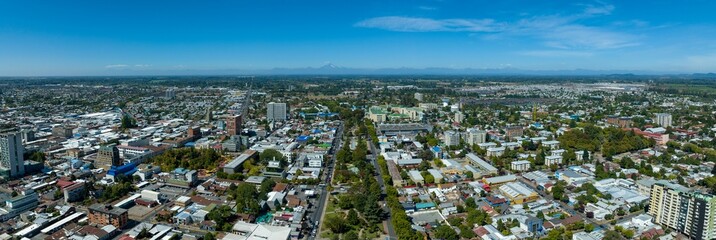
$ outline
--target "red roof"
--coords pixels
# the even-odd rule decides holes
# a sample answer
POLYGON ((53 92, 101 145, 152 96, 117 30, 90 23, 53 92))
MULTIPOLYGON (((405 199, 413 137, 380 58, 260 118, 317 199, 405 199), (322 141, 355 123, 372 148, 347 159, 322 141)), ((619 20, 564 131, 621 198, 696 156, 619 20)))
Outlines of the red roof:
POLYGON ((61 189, 65 189, 64 188, 73 184, 75 183, 71 181, 61 180, 59 180, 58 179, 57 184, 61 189))
POLYGON ((475 229, 473 229, 473 232, 477 235, 481 237, 485 235, 489 234, 489 231, 482 226, 479 227, 475 229))
POLYGON ((125 235, 121 237, 120 236, 119 240, 134 240, 134 238, 132 238, 132 237, 128 235, 125 235))
POLYGON ((501 204, 506 202, 506 200, 504 199, 492 196, 488 196, 487 198, 486 196, 486 200, 493 204, 501 204))

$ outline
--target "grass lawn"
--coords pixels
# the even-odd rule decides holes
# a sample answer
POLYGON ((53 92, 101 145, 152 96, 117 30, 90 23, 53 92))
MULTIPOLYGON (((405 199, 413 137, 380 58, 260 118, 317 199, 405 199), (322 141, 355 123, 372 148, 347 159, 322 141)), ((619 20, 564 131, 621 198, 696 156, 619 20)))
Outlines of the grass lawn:
POLYGON ((326 213, 331 213, 335 212, 336 208, 335 204, 333 203, 332 199, 329 199, 325 210, 326 213))

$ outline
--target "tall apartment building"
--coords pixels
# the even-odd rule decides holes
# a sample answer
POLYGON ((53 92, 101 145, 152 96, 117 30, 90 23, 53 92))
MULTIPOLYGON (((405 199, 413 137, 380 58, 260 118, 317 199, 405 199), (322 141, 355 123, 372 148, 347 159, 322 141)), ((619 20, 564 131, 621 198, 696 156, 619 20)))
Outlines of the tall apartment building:
POLYGON ((241 131, 242 119, 242 115, 233 115, 235 116, 231 116, 227 117, 226 122, 226 129, 229 135, 233 136, 236 135, 240 135, 241 131))
POLYGON ((464 121, 465 117, 465 116, 461 111, 460 113, 459 111, 455 113, 454 117, 454 121, 458 123, 462 123, 464 121))
POLYGON ((422 102, 424 98, 423 94, 421 93, 416 92, 415 94, 414 92, 414 98, 417 100, 422 102))
POLYGON ((513 138, 520 137, 524 134, 523 133, 524 130, 522 126, 509 126, 505 128, 505 137, 508 138, 512 139, 513 138))
POLYGON ((110 166, 121 166, 122 164, 120 157, 119 149, 117 148, 115 144, 106 145, 101 147, 98 151, 97 156, 95 160, 95 167, 109 169, 110 166))
POLYGON ((714 196, 691 191, 683 186, 675 184, 671 184, 655 183, 651 189, 650 204, 648 214, 654 217, 654 222, 666 226, 686 235, 691 239, 712 239, 716 238, 716 199, 714 196))
POLYGON ((665 128, 668 127, 672 126, 672 115, 667 113, 657 113, 655 116, 654 122, 659 125, 665 128))
POLYGON ((281 121, 286 120, 286 111, 287 113, 286 103, 281 103, 269 102, 267 106, 267 119, 270 121, 281 121))
POLYGON ((165 98, 170 99, 172 99, 176 97, 176 93, 175 93, 174 89, 170 89, 172 88, 165 90, 165 98))
POLYGON ((7 132, 3 133, 0 133, 0 169, 6 177, 22 177, 25 173, 23 153, 24 155, 24 148, 22 144, 22 139, 20 134, 16 132, 7 132))
POLYGON ((479 130, 475 128, 470 128, 468 129, 467 130, 466 143, 472 146, 473 145, 486 142, 486 140, 487 132, 483 130, 479 130))
POLYGON ((444 141, 445 145, 450 146, 454 146, 459 145, 460 141, 459 143, 460 138, 459 133, 454 131, 445 131, 444 134, 444 141))

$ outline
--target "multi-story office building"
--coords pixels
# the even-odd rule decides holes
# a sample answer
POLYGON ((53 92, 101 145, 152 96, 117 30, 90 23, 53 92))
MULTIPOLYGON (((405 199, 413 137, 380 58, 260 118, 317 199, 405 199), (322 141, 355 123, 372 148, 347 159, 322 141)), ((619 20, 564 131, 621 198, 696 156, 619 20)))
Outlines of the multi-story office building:
POLYGON ((414 98, 419 101, 423 101, 424 96, 422 95, 424 94, 416 92, 415 94, 414 92, 414 98))
POLYGON ((281 121, 286 120, 286 114, 287 110, 286 107, 286 103, 281 103, 270 102, 267 106, 267 119, 270 121, 281 121))
POLYGON ((24 143, 30 142, 36 140, 35 133, 33 130, 29 129, 24 129, 20 131, 21 137, 21 138, 24 143))
POLYGON ((654 222, 666 226, 686 235, 691 239, 712 239, 716 238, 716 198, 711 195, 694 192, 680 185, 667 183, 655 183, 651 189, 650 203, 648 213, 654 217, 654 222))
POLYGON ((64 138, 69 138, 73 136, 73 129, 72 127, 59 125, 52 128, 52 135, 53 137, 64 138))
POLYGON ((227 117, 226 122, 226 129, 229 135, 233 136, 236 135, 240 135, 241 131, 242 119, 242 115, 233 115, 235 116, 231 116, 227 117))
POLYGON ((95 167, 108 169, 112 166, 121 166, 122 164, 119 150, 115 144, 111 144, 100 147, 95 162, 95 167))
POLYGON ((24 150, 22 143, 21 135, 16 132, 7 132, 3 133, 0 133, 0 169, 5 177, 20 177, 24 176, 25 171, 23 158, 24 150))
POLYGON ((486 142, 486 140, 487 132, 483 130, 479 130, 475 128, 470 128, 468 129, 467 130, 466 143, 470 145, 470 146, 486 142))
POLYGON ((654 122, 655 123, 665 128, 668 127, 672 126, 672 115, 667 113, 658 113, 655 115, 654 122))
POLYGON ((460 141, 459 143, 460 138, 459 133, 458 133, 454 131, 445 131, 444 134, 444 141, 445 145, 450 146, 455 146, 459 145, 460 141))

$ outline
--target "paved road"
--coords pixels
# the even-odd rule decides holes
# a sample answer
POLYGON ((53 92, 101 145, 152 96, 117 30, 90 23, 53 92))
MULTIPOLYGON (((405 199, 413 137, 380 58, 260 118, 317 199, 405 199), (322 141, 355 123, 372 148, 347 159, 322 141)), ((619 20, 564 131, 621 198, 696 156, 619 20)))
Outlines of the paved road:
MULTIPOLYGON (((391 219, 392 215, 391 209, 388 207, 384 207, 384 210, 389 213, 387 220, 386 218, 387 226, 387 231, 390 239, 398 239, 394 229, 392 223, 391 219)), ((376 170, 380 173, 382 172, 382 170, 377 162, 377 151, 375 146, 369 136, 367 141, 370 147, 370 150, 372 154, 372 158, 371 160, 376 170)), ((386 190, 385 184, 382 177, 382 174, 389 174, 387 173, 381 173, 376 177, 377 181, 381 187, 382 192, 385 196, 386 190)))
POLYGON ((316 219, 320 219, 318 226, 315 226, 316 234, 317 235, 311 235, 307 238, 311 240, 318 238, 317 234, 320 234, 320 228, 324 221, 323 220, 325 213, 325 206, 327 205, 328 197, 331 193, 327 191, 326 186, 332 183, 331 182, 335 168, 336 156, 336 152, 341 148, 342 140, 343 128, 343 124, 341 123, 337 130, 334 146, 331 155, 330 160, 324 172, 322 182, 326 184, 318 189, 321 190, 319 199, 317 203, 316 209, 313 213, 311 219, 313 222, 309 224, 315 224, 316 219))

